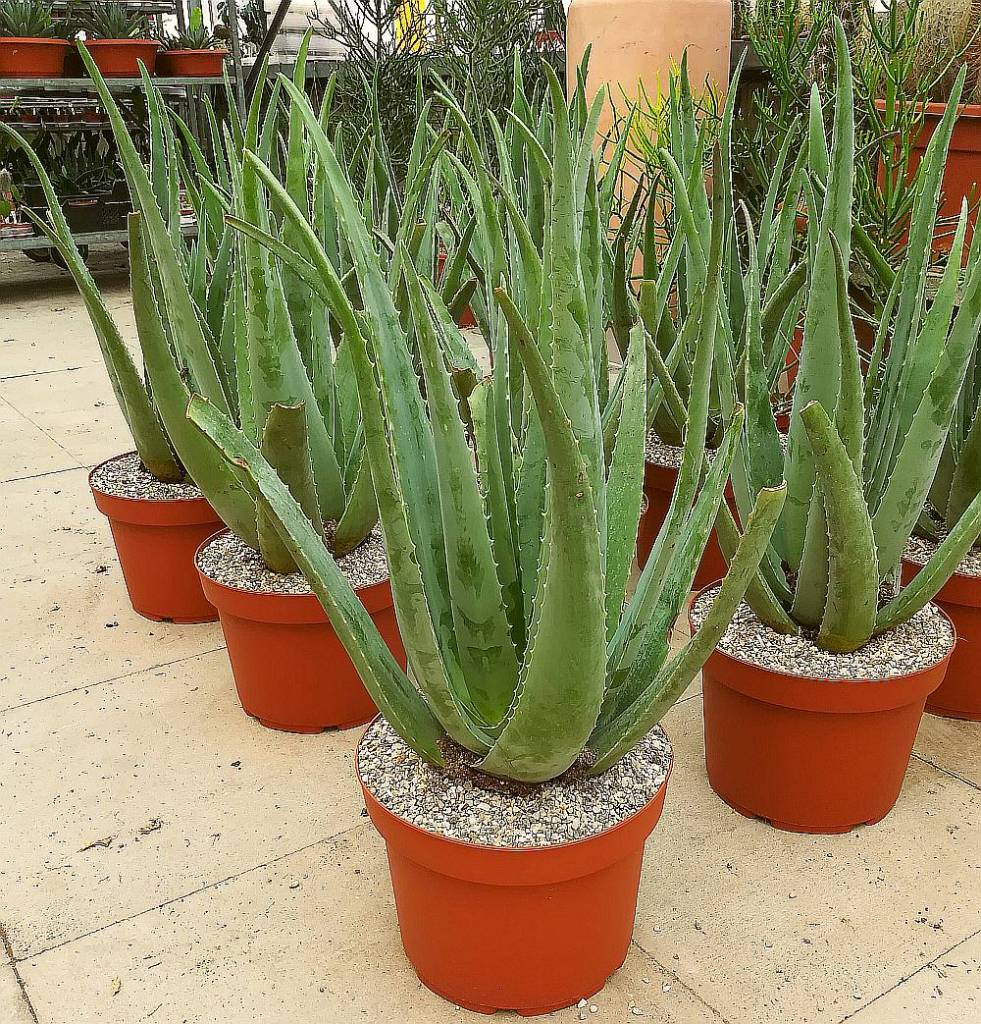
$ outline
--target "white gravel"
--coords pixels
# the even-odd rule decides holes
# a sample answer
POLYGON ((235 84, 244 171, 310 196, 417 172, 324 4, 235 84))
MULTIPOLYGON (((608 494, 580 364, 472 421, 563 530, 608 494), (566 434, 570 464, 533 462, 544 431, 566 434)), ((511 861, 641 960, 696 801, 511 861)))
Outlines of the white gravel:
MULTIPOLYGON (((952 651, 956 639, 950 623, 936 605, 930 604, 908 622, 873 639, 863 647, 851 654, 835 654, 819 648, 812 636, 804 634, 786 636, 778 633, 760 621, 747 604, 742 603, 718 646, 722 653, 768 670, 808 678, 834 680, 850 679, 873 680, 895 678, 917 672, 935 665, 952 651)), ((719 590, 715 587, 699 597, 691 609, 694 626, 700 626, 719 590)))
POLYGON ((653 429, 648 433, 645 445, 645 461, 653 465, 673 469, 680 469, 683 452, 683 448, 662 442, 653 429))
MULTIPOLYGON (((225 586, 257 593, 268 593, 294 595, 310 595, 312 591, 305 577, 299 572, 286 574, 274 572, 266 567, 259 553, 229 531, 213 539, 198 555, 197 565, 206 576, 225 586)), ((364 544, 337 561, 338 566, 352 587, 357 590, 382 582, 389 577, 386 555, 380 529, 376 528, 364 544)))
POLYGON ((422 829, 456 840, 495 847, 545 847, 590 838, 623 822, 650 802, 666 780, 672 759, 672 748, 661 727, 656 728, 621 761, 598 778, 587 777, 583 772, 584 760, 560 778, 541 785, 524 785, 493 778, 472 769, 472 755, 447 742, 448 767, 440 770, 429 765, 405 744, 384 719, 377 719, 368 729, 360 742, 358 760, 361 778, 372 795, 393 814, 422 829))
POLYGON ((202 495, 199 489, 191 482, 167 483, 159 481, 146 470, 135 452, 130 452, 105 462, 93 472, 91 480, 93 487, 102 493, 115 497, 156 501, 189 500, 200 499, 202 495))
MULTIPOLYGON (((904 558, 915 565, 924 566, 930 560, 941 543, 924 538, 914 536, 910 538, 904 553, 904 558)), ((956 574, 981 578, 981 547, 974 547, 959 564, 956 570, 956 574)))

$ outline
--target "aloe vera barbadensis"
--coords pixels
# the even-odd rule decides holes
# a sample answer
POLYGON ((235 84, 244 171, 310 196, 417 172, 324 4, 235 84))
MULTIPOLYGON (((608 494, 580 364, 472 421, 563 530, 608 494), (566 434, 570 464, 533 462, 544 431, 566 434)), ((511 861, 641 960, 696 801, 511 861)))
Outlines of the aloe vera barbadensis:
MULTIPOLYGON (((863 383, 848 299, 849 251, 855 156, 852 80, 845 30, 838 23, 836 109, 831 151, 827 150, 823 132, 811 132, 809 162, 816 183, 810 195, 822 211, 810 264, 802 359, 796 387, 788 452, 783 457, 771 411, 762 398, 758 330, 751 331, 746 383, 747 413, 741 456, 734 461, 733 481, 737 499, 774 480, 788 479, 788 497, 769 552, 747 597, 759 617, 778 631, 814 630, 818 645, 835 652, 853 652, 874 636, 909 619, 932 599, 981 532, 981 500, 976 489, 963 497, 960 516, 928 565, 910 586, 896 595, 901 555, 930 492, 981 328, 981 245, 976 238, 965 260, 966 204, 937 293, 928 304, 926 282, 943 172, 964 74, 925 155, 916 190, 907 251, 885 306, 867 379, 863 383), (879 597, 884 590, 896 594, 883 603, 879 597)), ((723 506, 720 527, 724 548, 730 545, 733 522, 723 506)))
MULTIPOLYGON (((668 629, 684 602, 718 509, 743 416, 736 410, 720 454, 705 476, 704 437, 717 317, 706 315, 696 354, 688 439, 672 518, 659 540, 667 572, 643 578, 633 599, 625 604, 626 571, 636 540, 641 495, 646 394, 646 345, 642 328, 635 328, 628 350, 618 423, 611 440, 609 465, 603 452, 601 408, 588 323, 579 317, 589 294, 582 267, 583 191, 597 186, 587 143, 574 144, 567 105, 556 80, 550 90, 555 129, 546 167, 548 242, 544 255, 553 294, 563 299, 530 325, 504 283, 495 292, 512 358, 495 363, 494 376, 461 395, 446 355, 463 342, 443 302, 403 252, 401 279, 390 280, 366 229, 345 173, 303 92, 283 82, 306 124, 329 179, 334 205, 356 267, 364 313, 355 308, 325 253, 314 258, 324 291, 351 347, 400 626, 414 682, 398 669, 309 521, 261 453, 218 407, 197 397, 188 415, 243 474, 321 600, 372 696, 398 733, 423 756, 439 765, 447 737, 474 753, 487 773, 533 783, 562 774, 588 749, 594 773, 613 765, 655 724, 692 678, 722 633, 752 576, 783 501, 782 487, 762 491, 712 615, 697 636, 675 658, 668 658, 668 629), (405 287, 425 380, 416 378, 407 332, 397 312, 396 294, 405 287), (532 531, 541 554, 529 579, 513 542, 532 531), (529 437, 540 430, 542 469, 530 462, 529 437), (517 434, 509 405, 511 395, 523 405, 517 434)), ((723 261, 721 222, 717 223, 708 266, 706 309, 716 309, 723 261)), ((489 229, 507 241, 526 224, 511 210, 489 229)))

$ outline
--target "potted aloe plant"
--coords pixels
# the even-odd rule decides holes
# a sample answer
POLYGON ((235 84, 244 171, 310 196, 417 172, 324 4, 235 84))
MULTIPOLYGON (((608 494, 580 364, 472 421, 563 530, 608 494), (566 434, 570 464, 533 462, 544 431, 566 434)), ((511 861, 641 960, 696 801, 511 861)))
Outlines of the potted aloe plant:
POLYGON ((0 130, 27 155, 43 191, 47 208, 42 216, 28 208, 25 212, 37 230, 46 236, 74 278, 92 322, 116 398, 134 442, 135 450, 109 460, 94 469, 88 478, 97 508, 108 517, 125 581, 135 611, 149 619, 180 622, 214 621, 217 612, 205 597, 192 560, 198 546, 222 526, 218 516, 190 479, 168 436, 144 373, 136 366, 110 310, 76 246, 63 206, 40 159, 24 138, 8 126, 0 123, 0 130))
MULTIPOLYGON (((179 178, 154 172, 181 164, 174 131, 157 92, 143 72, 152 136, 163 141, 159 161, 146 170, 109 89, 86 53, 86 60, 113 128, 135 208, 130 220, 130 264, 137 330, 152 393, 175 450, 228 529, 202 544, 195 560, 205 593, 218 609, 243 709, 267 727, 300 733, 364 723, 376 710, 323 611, 273 528, 266 510, 184 414, 192 390, 235 419, 283 475, 359 595, 398 662, 405 664, 392 601, 369 466, 366 462, 355 381, 348 348, 334 336, 322 301, 300 274, 292 276, 248 233, 239 236, 232 224, 241 224, 264 237, 272 225, 256 163, 278 147, 275 95, 263 129, 264 89, 257 89, 245 124, 231 132, 215 182, 200 150, 192 150, 199 174, 183 173, 184 185, 195 183, 199 234, 194 258, 188 263, 162 210, 179 210, 179 178), (163 199, 154 188, 163 179, 163 199)), ((293 209, 317 210, 323 175, 310 175, 301 121, 292 117, 286 141, 285 186, 272 179, 293 209)), ((305 45, 294 72, 303 81, 305 45)))
MULTIPOLYGON (((350 349, 411 680, 389 654, 307 514, 256 444, 215 405, 195 396, 188 413, 242 475, 322 603, 382 713, 359 744, 357 768, 370 816, 386 840, 404 949, 424 984, 461 1006, 486 1012, 506 1008, 529 1014, 556 1009, 597 991, 624 960, 631 936, 643 847, 662 810, 672 751, 658 723, 697 672, 754 574, 785 495, 781 486, 761 492, 718 601, 697 636, 670 658, 667 633, 684 602, 720 503, 743 414, 736 410, 715 463, 706 468, 703 450, 723 257, 722 222, 716 221, 707 272, 704 317, 694 365, 689 432, 672 514, 658 542, 660 572, 645 572, 632 599, 625 599, 641 504, 647 344, 640 326, 632 332, 615 427, 604 434, 595 364, 606 332, 588 327, 587 303, 601 297, 602 283, 586 276, 601 228, 580 213, 597 195, 590 131, 574 146, 568 107, 557 79, 550 75, 552 142, 540 154, 547 187, 548 241, 540 257, 507 181, 502 214, 482 166, 471 181, 482 244, 516 240, 521 279, 495 289, 512 360, 497 360, 491 378, 463 386, 448 356, 461 340, 448 308, 399 243, 401 277, 386 273, 344 170, 302 90, 284 81, 328 177, 337 216, 355 265, 364 311, 358 310, 328 260, 308 249, 350 349), (418 341, 423 381, 415 374, 410 328, 418 341), (408 296, 411 328, 397 312, 402 288, 408 296), (512 401, 526 412, 512 421, 512 401)), ((467 148, 477 143, 465 126, 467 148)))
POLYGON ((65 60, 70 45, 63 32, 64 24, 53 17, 51 5, 35 0, 6 0, 0 8, 0 78, 54 78, 63 75, 65 60))
MULTIPOLYGON (((623 269, 631 264, 634 251, 639 251, 643 275, 637 303, 625 286, 608 301, 614 311, 614 334, 623 339, 626 328, 617 329, 618 320, 630 323, 639 313, 652 339, 645 487, 646 506, 639 535, 638 562, 645 565, 668 511, 677 477, 686 425, 693 348, 703 310, 698 303, 705 272, 704 239, 710 237, 713 220, 734 223, 732 152, 733 120, 742 64, 736 68, 726 103, 713 125, 709 112, 696 110, 688 77, 686 58, 673 76, 663 112, 635 110, 622 132, 645 167, 646 176, 659 184, 647 199, 645 217, 636 216, 639 195, 621 224, 615 247, 615 258, 623 269), (713 168, 709 161, 712 134, 718 134, 713 168), (668 210, 666 226, 657 222, 668 210)), ((795 212, 804 187, 805 163, 801 156, 790 165, 789 136, 777 158, 759 221, 762 305, 761 328, 768 393, 775 396, 801 306, 806 267, 794 261, 795 212)), ((720 326, 737 364, 744 360, 745 346, 741 330, 747 298, 743 276, 730 272, 723 281, 723 321, 720 326)), ((726 564, 714 532, 694 583, 699 589, 724 575, 726 564)), ((713 387, 706 442, 711 457, 720 441, 721 395, 717 382, 713 387)), ((726 243, 734 250, 736 236, 732 233, 726 243)), ((736 267, 734 251, 728 265, 736 267)))
MULTIPOLYGON (((965 203, 938 292, 928 305, 926 283, 945 156, 956 114, 963 74, 925 156, 910 227, 910 243, 885 305, 867 381, 863 382, 847 297, 855 162, 852 76, 844 29, 836 23, 837 89, 832 152, 822 132, 811 133, 809 163, 816 191, 824 195, 810 267, 802 354, 786 455, 773 421, 761 351, 758 307, 748 306, 745 375, 746 425, 732 480, 739 510, 746 509, 756 488, 786 478, 789 495, 769 551, 737 617, 703 670, 706 764, 713 789, 735 809, 793 831, 839 832, 884 818, 898 798, 925 702, 942 682, 956 639, 949 619, 931 602, 981 533, 981 498, 974 493, 919 575, 904 589, 898 590, 902 554, 924 508, 981 328, 981 241, 975 241, 960 272, 968 217, 965 203)), ((724 550, 731 547, 733 523, 724 506, 718 527, 724 550)), ((694 602, 691 621, 697 624, 713 605, 710 591, 694 602)), ((756 278, 760 261, 751 253, 749 277, 756 278)))
POLYGON ((212 32, 204 25, 202 12, 199 7, 191 11, 187 28, 175 34, 165 35, 161 40, 163 51, 157 59, 157 73, 162 76, 181 77, 221 77, 227 51, 218 42, 212 32))
POLYGON ((104 77, 139 78, 141 61, 151 75, 154 71, 160 45, 158 41, 149 37, 149 28, 146 16, 137 8, 131 8, 119 0, 101 0, 87 9, 79 19, 85 34, 84 45, 93 57, 95 64, 104 77))
MULTIPOLYGON (((952 426, 929 497, 928 505, 906 550, 904 560, 904 579, 908 584, 928 561, 961 518, 981 487, 981 365, 976 352, 970 373, 959 396, 952 426)), ((981 643, 981 549, 975 545, 956 567, 954 573, 937 595, 936 602, 950 618, 956 628, 958 643, 943 683, 927 700, 927 710, 942 716, 981 722, 981 688, 978 650, 981 643)))

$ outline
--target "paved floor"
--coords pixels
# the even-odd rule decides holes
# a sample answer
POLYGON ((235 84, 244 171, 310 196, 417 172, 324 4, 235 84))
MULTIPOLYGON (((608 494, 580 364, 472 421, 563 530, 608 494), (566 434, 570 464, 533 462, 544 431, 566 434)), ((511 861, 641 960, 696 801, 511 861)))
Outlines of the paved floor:
MULTIPOLYGON (((273 1024, 477 1021, 422 989, 401 953, 381 842, 365 819, 351 769, 356 733, 295 737, 264 731, 238 708, 218 626, 159 626, 138 618, 128 606, 106 523, 94 508, 85 482, 89 466, 129 446, 84 312, 65 276, 15 257, 0 263, 0 572, 4 594, 0 609, 0 1024, 254 1022, 273 1024)), ((885 823, 838 838, 794 837, 737 816, 711 794, 702 766, 700 697, 696 687, 666 720, 678 756, 665 816, 649 844, 633 946, 627 963, 595 1001, 590 1020, 752 1024, 978 1024, 981 1015, 981 728, 929 718, 924 723, 901 802, 885 823)), ((95 261, 124 327, 133 332, 119 250, 95 261)))

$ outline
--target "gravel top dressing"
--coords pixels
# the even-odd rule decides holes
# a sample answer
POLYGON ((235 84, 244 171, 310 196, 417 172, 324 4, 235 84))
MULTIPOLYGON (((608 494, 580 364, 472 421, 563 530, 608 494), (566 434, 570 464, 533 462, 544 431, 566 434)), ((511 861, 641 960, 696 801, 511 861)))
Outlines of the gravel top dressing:
MULTIPOLYGON (((216 537, 198 554, 197 563, 202 572, 212 580, 229 587, 256 593, 267 593, 302 596, 312 594, 311 588, 300 572, 284 574, 271 571, 264 564, 259 553, 230 532, 216 537)), ((382 582, 390 576, 381 531, 377 527, 362 545, 336 562, 352 587, 356 590, 382 582)))
POLYGON ((131 452, 117 457, 99 466, 92 475, 91 482, 95 489, 110 496, 123 498, 156 501, 201 499, 202 495, 199 489, 191 483, 167 483, 159 481, 143 467, 137 453, 131 452))
POLYGON ((680 469, 683 452, 683 448, 662 442, 652 428, 647 435, 645 447, 645 461, 654 465, 671 469, 680 469))
MULTIPOLYGON (((955 643, 955 636, 949 622, 932 603, 906 623, 875 638, 853 654, 836 654, 820 649, 811 637, 804 635, 783 636, 762 623, 744 602, 739 608, 718 647, 725 654, 767 670, 805 678, 835 680, 874 680, 894 678, 915 673, 935 665, 950 653, 955 643)), ((691 609, 694 626, 700 626, 719 589, 715 587, 699 597, 691 609)))
POLYGON ((432 767, 400 739, 385 719, 378 719, 368 728, 360 744, 358 759, 361 778, 372 795, 393 814, 420 828, 455 840, 495 847, 544 847, 587 839, 618 825, 644 807, 664 784, 671 762, 671 744, 659 726, 622 760, 598 778, 587 777, 579 763, 559 779, 540 785, 524 785, 496 779, 473 770, 471 754, 448 744, 446 769, 432 767))
MULTIPOLYGON (((926 564, 940 546, 940 542, 930 540, 914 536, 910 539, 904 552, 904 558, 914 564, 922 566, 926 564)), ((981 548, 975 546, 960 563, 956 569, 957 574, 981 578, 981 548)))

